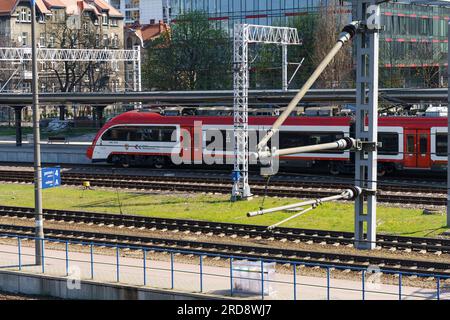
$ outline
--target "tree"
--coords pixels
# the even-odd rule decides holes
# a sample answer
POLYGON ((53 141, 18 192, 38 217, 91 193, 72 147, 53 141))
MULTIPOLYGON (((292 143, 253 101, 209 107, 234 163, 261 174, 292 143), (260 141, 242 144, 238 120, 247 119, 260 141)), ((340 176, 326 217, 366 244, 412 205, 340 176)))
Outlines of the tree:
POLYGON ((231 50, 232 46, 226 32, 221 28, 216 28, 205 13, 194 11, 179 16, 170 30, 148 44, 146 51, 146 59, 143 68, 144 81, 146 86, 151 89, 170 90, 194 90, 231 88, 231 73, 232 69, 231 60, 231 50))
POLYGON ((400 57, 398 48, 396 46, 396 42, 392 41, 384 41, 380 43, 380 55, 379 59, 380 69, 380 75, 379 79, 380 83, 380 87, 387 88, 399 88, 405 86, 405 80, 404 73, 402 68, 398 67, 399 59, 403 59, 405 57, 400 57))
MULTIPOLYGON (((303 60, 302 64, 289 86, 291 88, 298 88, 305 82, 312 72, 314 68, 313 53, 314 41, 314 33, 315 23, 318 18, 316 14, 307 14, 299 16, 291 17, 287 21, 279 21, 274 23, 274 25, 281 26, 287 26, 295 28, 298 30, 299 37, 302 41, 302 45, 292 45, 288 46, 288 79, 292 76, 298 66, 294 63, 299 63, 303 60)), ((262 88, 282 88, 282 47, 275 45, 255 45, 250 47, 250 77, 251 87, 262 88)))
MULTIPOLYGON (((110 76, 114 71, 110 63, 104 62, 97 62, 66 61, 62 62, 53 62, 47 63, 43 69, 46 71, 46 75, 41 77, 41 81, 47 88, 55 86, 56 91, 64 92, 81 91, 95 92, 108 90, 112 91, 110 84, 110 76)), ((66 17, 64 21, 53 21, 47 26, 45 43, 50 47, 54 47, 64 49, 83 49, 104 48, 110 46, 110 41, 118 41, 118 39, 109 40, 108 36, 101 38, 101 34, 98 27, 93 23, 95 18, 89 15, 83 15, 79 17, 66 17)), ((118 46, 118 42, 114 45, 118 46)))
MULTIPOLYGON (((318 65, 329 52, 336 42, 339 33, 345 25, 348 19, 348 15, 342 13, 342 6, 339 0, 329 0, 320 4, 319 14, 314 32, 315 36, 313 55, 313 59, 314 65, 318 65)), ((351 46, 344 46, 337 54, 321 75, 317 81, 316 87, 323 88, 337 88, 354 87, 353 73, 352 50, 351 46)))
POLYGON ((413 68, 413 74, 418 81, 422 84, 420 85, 426 88, 432 88, 439 87, 440 83, 440 71, 438 53, 433 50, 433 43, 430 41, 418 41, 420 42, 415 42, 410 51, 408 57, 412 64, 417 66, 413 68))

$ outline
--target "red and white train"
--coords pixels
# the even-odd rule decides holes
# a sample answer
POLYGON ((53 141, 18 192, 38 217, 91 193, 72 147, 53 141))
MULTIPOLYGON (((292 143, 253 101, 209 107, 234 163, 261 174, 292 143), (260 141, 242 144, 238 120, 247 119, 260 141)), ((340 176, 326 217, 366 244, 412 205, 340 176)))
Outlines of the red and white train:
MULTIPOLYGON (((144 164, 162 167, 173 162, 174 156, 187 155, 197 163, 202 163, 202 157, 212 153, 208 146, 215 139, 208 132, 214 130, 221 133, 226 144, 233 143, 233 118, 229 116, 166 116, 146 111, 130 111, 113 118, 103 126, 88 149, 87 156, 94 162, 107 162, 126 166, 144 164), (190 133, 193 138, 186 144, 184 132, 190 133)), ((380 174, 397 170, 420 169, 425 170, 445 170, 447 163, 447 117, 379 117, 379 141, 381 145, 378 150, 379 170, 380 174)), ((354 126, 351 117, 291 117, 286 120, 279 133, 279 148, 283 148, 335 141, 344 136, 353 136, 354 126)), ((327 168, 332 174, 345 173, 353 170, 352 153, 347 151, 329 151, 318 153, 305 153, 280 157, 280 167, 294 167, 327 168)), ((267 132, 277 117, 257 116, 249 118, 249 131, 267 132)), ((233 158, 233 148, 223 148, 215 153, 225 158, 233 158)))

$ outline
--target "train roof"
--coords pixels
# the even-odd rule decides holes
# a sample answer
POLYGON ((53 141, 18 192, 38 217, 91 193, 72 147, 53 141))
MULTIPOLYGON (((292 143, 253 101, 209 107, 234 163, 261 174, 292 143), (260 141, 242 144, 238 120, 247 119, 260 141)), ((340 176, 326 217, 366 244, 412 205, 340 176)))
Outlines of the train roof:
MULTIPOLYGON (((200 116, 196 115, 190 116, 166 116, 155 112, 141 111, 135 110, 123 113, 111 119, 108 123, 110 125, 125 123, 168 123, 172 124, 174 123, 187 125, 191 124, 195 121, 201 121, 207 123, 225 124, 233 121, 231 116, 200 116)), ((442 125, 447 122, 447 117, 401 116, 383 116, 378 118, 383 124, 392 125, 401 123, 419 126, 428 126, 437 124, 442 125)), ((317 125, 330 123, 345 124, 353 119, 349 116, 293 116, 286 119, 286 124, 293 123, 291 124, 306 122, 317 125)), ((275 116, 249 116, 249 123, 256 122, 263 125, 272 123, 277 117, 275 116)))

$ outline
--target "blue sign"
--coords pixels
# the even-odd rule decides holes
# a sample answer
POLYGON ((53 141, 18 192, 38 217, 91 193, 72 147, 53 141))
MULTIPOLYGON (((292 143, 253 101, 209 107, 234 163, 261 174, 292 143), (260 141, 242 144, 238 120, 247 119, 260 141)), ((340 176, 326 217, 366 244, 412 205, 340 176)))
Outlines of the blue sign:
POLYGON ((61 185, 61 178, 60 167, 53 167, 51 168, 42 168, 42 189, 57 187, 61 185))
POLYGON ((232 174, 232 181, 234 182, 238 182, 240 180, 241 176, 241 172, 239 171, 233 171, 232 174))

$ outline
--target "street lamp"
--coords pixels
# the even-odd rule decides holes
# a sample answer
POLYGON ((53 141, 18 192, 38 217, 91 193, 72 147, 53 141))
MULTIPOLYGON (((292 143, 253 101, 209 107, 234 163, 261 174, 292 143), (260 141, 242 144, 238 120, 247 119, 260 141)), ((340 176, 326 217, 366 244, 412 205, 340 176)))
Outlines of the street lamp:
POLYGON ((43 224, 42 193, 42 180, 41 161, 40 138, 39 117, 38 80, 37 55, 36 36, 36 11, 35 0, 30 0, 31 6, 31 28, 32 64, 32 90, 33 100, 32 104, 33 114, 33 124, 34 146, 34 180, 35 202, 35 265, 42 265, 43 261, 43 241, 44 237, 43 224))

